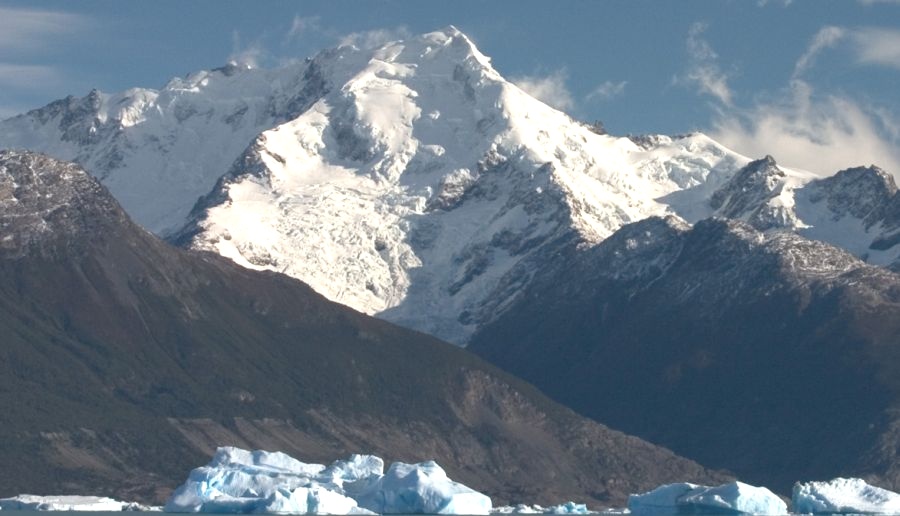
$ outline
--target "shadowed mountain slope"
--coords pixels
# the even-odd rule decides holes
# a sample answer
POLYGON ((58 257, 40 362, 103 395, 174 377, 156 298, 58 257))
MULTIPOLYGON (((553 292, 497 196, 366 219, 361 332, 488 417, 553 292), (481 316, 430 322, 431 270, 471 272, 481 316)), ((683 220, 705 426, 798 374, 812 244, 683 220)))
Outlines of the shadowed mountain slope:
POLYGON ((626 227, 593 249, 560 257, 554 270, 543 275, 507 313, 475 335, 469 349, 542 388, 547 394, 587 415, 665 446, 710 466, 729 469, 745 481, 764 484, 785 494, 795 481, 857 474, 894 489, 900 488, 898 419, 900 348, 900 277, 883 268, 866 265, 846 251, 787 232, 761 233, 743 222, 709 219, 690 227, 675 218, 653 218, 626 227))
POLYGON ((529 385, 498 370, 465 351, 422 334, 396 327, 326 300, 298 281, 275 273, 247 270, 217 255, 175 249, 133 224, 100 184, 77 167, 38 154, 0 151, 0 443, 0 496, 23 492, 101 494, 158 502, 218 445, 281 450, 308 461, 327 461, 353 452, 376 453, 390 460, 438 460, 453 478, 492 495, 497 503, 513 501, 550 502, 573 498, 595 504, 621 504, 627 494, 674 480, 715 481, 724 478, 663 449, 589 421, 550 401, 529 385))

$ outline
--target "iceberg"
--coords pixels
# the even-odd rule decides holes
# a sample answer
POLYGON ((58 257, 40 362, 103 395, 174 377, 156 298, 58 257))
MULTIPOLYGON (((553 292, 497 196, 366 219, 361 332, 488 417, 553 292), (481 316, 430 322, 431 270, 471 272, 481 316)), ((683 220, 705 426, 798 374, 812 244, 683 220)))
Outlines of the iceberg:
POLYGON ((487 496, 449 479, 443 469, 433 461, 415 464, 393 463, 385 475, 358 491, 348 486, 348 492, 359 502, 360 506, 380 514, 451 514, 484 515, 489 514, 492 508, 492 502, 487 496))
POLYGON ((826 482, 808 482, 795 484, 792 495, 793 512, 812 513, 896 514, 900 514, 900 494, 870 485, 860 478, 837 478, 826 482))
POLYGON ((416 464, 393 463, 385 474, 383 459, 370 455, 353 455, 346 460, 335 461, 329 466, 305 463, 280 452, 249 451, 231 447, 223 447, 218 449, 210 463, 191 471, 186 481, 172 495, 165 507, 165 512, 320 514, 372 514, 376 513, 463 514, 488 514, 492 507, 490 498, 448 478, 444 470, 433 461, 416 464))
POLYGON ((155 510, 155 508, 129 502, 120 501, 105 497, 87 496, 40 496, 24 494, 13 497, 0 499, 0 510, 29 511, 141 511, 155 510))
POLYGON ((739 482, 732 482, 715 487, 701 486, 688 483, 680 483, 663 485, 647 493, 629 496, 628 509, 635 514, 694 514, 699 512, 712 513, 774 514, 787 514, 787 506, 780 498, 766 488, 753 486, 739 482))

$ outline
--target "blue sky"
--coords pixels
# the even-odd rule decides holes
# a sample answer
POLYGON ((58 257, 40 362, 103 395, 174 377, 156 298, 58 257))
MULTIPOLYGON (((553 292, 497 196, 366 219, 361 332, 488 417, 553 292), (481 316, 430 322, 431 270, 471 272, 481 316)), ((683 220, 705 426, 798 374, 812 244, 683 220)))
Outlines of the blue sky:
POLYGON ((588 121, 601 120, 613 134, 703 131, 751 157, 772 153, 780 162, 825 173, 854 164, 876 163, 898 175, 900 169, 900 0, 831 0, 541 1, 291 1, 46 1, 0 0, 0 116, 9 116, 69 94, 83 95, 93 88, 114 92, 134 86, 161 87, 169 78, 236 60, 269 67, 354 38, 358 43, 400 38, 453 24, 471 37, 501 73, 574 117, 588 121))

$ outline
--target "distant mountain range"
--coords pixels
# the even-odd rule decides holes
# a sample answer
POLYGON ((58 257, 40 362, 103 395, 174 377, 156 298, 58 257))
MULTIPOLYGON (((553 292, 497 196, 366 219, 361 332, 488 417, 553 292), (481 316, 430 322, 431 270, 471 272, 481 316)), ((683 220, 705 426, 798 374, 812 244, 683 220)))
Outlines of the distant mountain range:
MULTIPOLYGON (((471 349, 594 419, 670 447, 689 457, 786 492, 790 481, 853 473, 900 489, 894 464, 896 392, 890 372, 900 341, 897 274, 900 269, 900 197, 892 174, 873 165, 843 170, 828 178, 779 166, 771 155, 753 161, 700 134, 613 137, 547 106, 504 79, 465 34, 450 28, 369 49, 345 45, 281 68, 266 71, 232 65, 175 79, 160 90, 137 89, 67 98, 0 123, 0 148, 30 149, 80 164, 107 187, 137 223, 189 252, 175 251, 143 233, 139 244, 216 269, 199 274, 228 293, 209 299, 226 329, 258 306, 242 297, 264 282, 298 285, 272 272, 297 278, 331 301, 471 349), (240 269, 198 250, 211 251, 245 267, 240 269)), ((80 299, 132 304, 119 278, 105 292, 86 284, 73 285, 80 299)), ((318 332, 342 334, 341 326, 379 325, 355 313, 318 332)), ((22 253, 38 227, 0 243, 12 253, 22 253)), ((336 361, 316 361, 322 379, 363 348, 353 348, 336 361)), ((262 339, 255 326, 234 352, 256 362, 246 342, 262 339)), ((193 328, 175 341, 219 342, 193 328)), ((424 370, 435 366, 429 350, 407 366, 424 370)), ((170 331, 162 314, 155 324, 134 320, 149 332, 170 331)), ((593 498, 618 499, 626 489, 607 487, 593 498)), ((301 314, 285 311, 265 335, 301 314)), ((80 233, 104 232, 89 216, 80 233)), ((114 270, 132 258, 115 256, 103 269, 114 270)), ((146 277, 181 277, 178 266, 146 277)), ((362 354, 356 363, 383 364, 384 358, 362 354)), ((438 449, 467 456, 462 447, 441 444, 438 449)), ((452 473, 465 481, 465 457, 452 473)), ((218 430, 208 430, 203 447, 215 441, 218 430)), ((650 479, 638 469, 622 479, 650 479)), ((52 300, 50 283, 36 289, 52 300)), ((183 312, 191 314, 197 301, 184 302, 183 312)), ((475 359, 438 346, 448 356, 475 359)), ((191 276, 172 285, 198 285, 191 276)), ((44 277, 37 267, 21 277, 44 277)), ((154 395, 149 386, 133 400, 154 395)), ((321 397, 323 407, 341 398, 321 397)))

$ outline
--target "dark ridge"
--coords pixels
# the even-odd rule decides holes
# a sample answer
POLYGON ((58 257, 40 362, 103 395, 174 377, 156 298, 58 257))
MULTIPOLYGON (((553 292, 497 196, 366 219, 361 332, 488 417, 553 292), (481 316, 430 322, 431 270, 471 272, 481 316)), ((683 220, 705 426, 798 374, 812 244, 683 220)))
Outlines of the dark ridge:
POLYGON ((328 461, 356 452, 379 454, 389 460, 437 460, 453 478, 491 495, 495 503, 524 502, 547 504, 572 499, 597 505, 623 505, 626 495, 672 481, 717 482, 728 478, 665 450, 586 419, 546 398, 531 386, 459 348, 364 315, 324 299, 302 283, 279 274, 246 270, 218 256, 173 248, 131 223, 104 189, 77 167, 31 153, 0 153, 0 220, 5 234, 36 245, 8 245, 0 253, 0 457, 0 494, 95 494, 158 503, 220 444, 283 451, 306 461, 328 461))
POLYGON ((468 349, 543 389, 548 395, 595 419, 665 446, 710 466, 729 469, 744 481, 765 485, 787 495, 794 481, 859 475, 893 490, 900 488, 900 412, 900 382, 896 373, 900 364, 900 277, 882 268, 868 266, 842 250, 789 233, 764 234, 739 221, 702 220, 689 232, 661 219, 650 219, 625 227, 595 248, 563 258, 528 289, 514 306, 474 336, 468 349))

